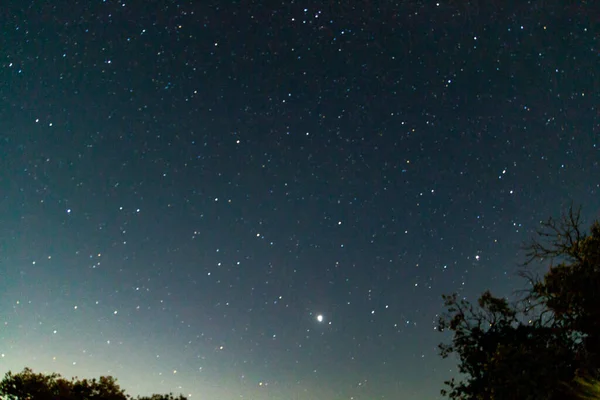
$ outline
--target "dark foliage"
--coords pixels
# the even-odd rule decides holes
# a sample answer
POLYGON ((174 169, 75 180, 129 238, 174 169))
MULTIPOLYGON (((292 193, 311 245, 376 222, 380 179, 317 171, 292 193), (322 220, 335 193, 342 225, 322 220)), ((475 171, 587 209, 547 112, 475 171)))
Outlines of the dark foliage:
MULTIPOLYGON (((0 400, 128 400, 132 399, 119 386, 114 378, 109 376, 104 376, 97 379, 81 379, 75 378, 68 380, 55 373, 51 374, 34 373, 31 369, 27 368, 16 374, 8 371, 0 383, 0 400)), ((161 395, 156 394, 149 397, 138 397, 137 400, 185 400, 184 395, 176 396, 171 394, 161 395)))
POLYGON ((539 236, 526 247, 528 257, 523 274, 530 284, 521 300, 513 304, 486 291, 475 305, 455 295, 444 296, 446 312, 439 321, 440 331, 449 331, 453 333, 452 343, 440 345, 441 356, 445 358, 454 355, 458 357, 461 378, 446 382, 448 388, 441 392, 449 398, 459 400, 564 400, 574 399, 579 397, 571 388, 582 376, 597 380, 600 369, 600 223, 593 222, 588 235, 581 231, 579 211, 570 210, 561 219, 544 222, 539 236), (551 265, 542 277, 537 276, 530 270, 534 262, 545 262, 551 265))

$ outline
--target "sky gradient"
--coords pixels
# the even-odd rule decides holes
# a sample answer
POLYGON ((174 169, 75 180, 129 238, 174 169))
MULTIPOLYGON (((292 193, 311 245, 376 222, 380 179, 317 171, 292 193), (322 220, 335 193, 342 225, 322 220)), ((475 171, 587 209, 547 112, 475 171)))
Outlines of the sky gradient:
POLYGON ((172 392, 207 400, 436 399, 443 381, 456 373, 454 361, 439 358, 436 344, 448 338, 436 330, 442 294, 456 292, 471 300, 486 289, 507 297, 526 283, 515 276, 522 242, 530 238, 541 220, 560 214, 572 201, 582 205, 586 223, 600 214, 600 12, 590 4, 567 6, 562 1, 492 2, 293 1, 7 1, 0 7, 0 64, 0 373, 24 368, 84 377, 111 374, 131 395, 172 392))

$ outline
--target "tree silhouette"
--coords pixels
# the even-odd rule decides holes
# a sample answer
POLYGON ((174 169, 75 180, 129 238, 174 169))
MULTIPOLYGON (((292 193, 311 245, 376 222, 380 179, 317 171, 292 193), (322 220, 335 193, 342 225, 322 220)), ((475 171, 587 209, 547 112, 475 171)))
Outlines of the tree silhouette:
MULTIPOLYGON (((55 373, 50 374, 34 373, 30 368, 26 368, 17 374, 8 371, 0 383, 0 399, 5 400, 129 400, 133 398, 126 394, 117 383, 116 379, 110 376, 103 376, 98 379, 82 379, 74 378, 68 380, 55 373)), ((184 395, 176 396, 172 394, 164 395, 155 394, 149 397, 137 397, 137 400, 185 400, 184 395)))
POLYGON ((39 373, 34 373, 30 368, 25 368, 22 372, 15 374, 9 371, 0 383, 0 392, 2 399, 11 400, 21 400, 25 399, 38 400, 77 400, 81 399, 92 400, 127 400, 128 397, 112 377, 102 377, 98 380, 94 379, 90 380, 86 379, 80 380, 76 378, 68 380, 55 373, 46 375, 39 373))
POLYGON ((476 306, 454 294, 443 296, 446 310, 439 322, 439 330, 453 332, 452 342, 440 344, 440 354, 444 358, 454 355, 458 357, 461 380, 454 378, 446 382, 447 389, 442 390, 442 394, 456 400, 501 400, 505 399, 540 400, 565 400, 581 398, 582 382, 600 378, 600 225, 597 221, 593 223, 588 234, 581 231, 580 211, 571 209, 558 220, 551 219, 544 223, 536 238, 525 247, 528 256, 522 275, 530 284, 521 299, 511 305, 506 299, 495 297, 488 291, 484 292, 476 306), (549 263, 550 267, 542 277, 536 276, 530 267, 537 262, 549 263))

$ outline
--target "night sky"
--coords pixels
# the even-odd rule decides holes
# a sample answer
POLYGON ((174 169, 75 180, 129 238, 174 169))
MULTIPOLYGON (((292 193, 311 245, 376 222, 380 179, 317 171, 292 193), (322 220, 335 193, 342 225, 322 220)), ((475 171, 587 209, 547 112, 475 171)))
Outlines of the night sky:
POLYGON ((533 234, 540 221, 560 214, 572 201, 582 205, 586 222, 600 213, 600 14, 595 2, 537 1, 313 1, 122 1, 111 0, 51 1, 5 0, 0 7, 0 374, 25 368, 82 377, 112 374, 131 395, 174 392, 205 400, 308 400, 435 399, 445 380, 456 373, 455 360, 440 360, 436 344, 450 337, 435 331, 444 293, 458 292, 469 300, 488 288, 498 295, 510 296, 525 283, 515 275, 524 256, 518 247, 533 234))

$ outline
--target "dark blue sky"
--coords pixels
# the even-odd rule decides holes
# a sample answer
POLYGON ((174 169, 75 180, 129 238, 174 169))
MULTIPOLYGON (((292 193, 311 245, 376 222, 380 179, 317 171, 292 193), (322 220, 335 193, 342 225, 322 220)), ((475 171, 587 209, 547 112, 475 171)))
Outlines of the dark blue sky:
POLYGON ((557 215, 571 203, 581 204, 588 221, 600 212, 599 12, 590 5, 568 6, 562 1, 532 1, 509 7, 503 2, 289 1, 89 1, 7 1, 0 15, 0 371, 23 368, 81 376, 114 375, 131 394, 178 391, 197 399, 436 399, 443 381, 456 373, 453 361, 441 361, 435 346, 446 337, 435 330, 443 293, 457 292, 472 300, 486 288, 507 297, 526 283, 514 276, 522 257, 518 247, 532 235, 541 220, 557 215))

